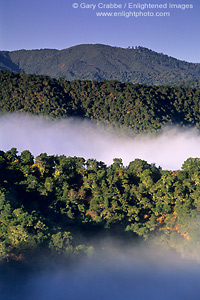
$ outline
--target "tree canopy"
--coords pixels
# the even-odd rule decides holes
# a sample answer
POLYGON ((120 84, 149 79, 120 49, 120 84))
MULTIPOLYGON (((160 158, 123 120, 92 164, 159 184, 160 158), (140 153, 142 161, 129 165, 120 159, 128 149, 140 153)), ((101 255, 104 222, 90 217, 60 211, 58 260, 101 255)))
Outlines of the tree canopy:
POLYGON ((0 110, 1 114, 15 112, 25 112, 30 114, 41 115, 51 118, 60 118, 70 116, 78 116, 84 118, 88 118, 96 122, 100 122, 113 126, 130 128, 133 131, 137 132, 158 131, 167 125, 194 126, 200 128, 200 100, 200 92, 199 88, 183 87, 157 86, 151 86, 128 83, 122 83, 115 81, 104 81, 100 82, 94 81, 80 81, 76 80, 71 82, 64 80, 63 78, 53 79, 47 76, 38 75, 16 74, 6 71, 0 71, 0 110))
POLYGON ((185 253, 198 253, 200 245, 199 240, 200 235, 199 226, 200 202, 199 204, 200 188, 199 172, 200 167, 199 158, 190 158, 185 161, 181 170, 173 171, 167 171, 150 164, 143 160, 137 158, 126 167, 119 158, 114 159, 112 164, 108 166, 102 162, 91 159, 86 160, 80 157, 70 157, 49 155, 42 153, 35 158, 27 149, 19 155, 15 147, 6 152, 0 151, 0 260, 25 259, 33 253, 43 251, 50 256, 55 253, 65 255, 77 255, 81 253, 88 253, 96 246, 92 244, 92 237, 101 234, 117 232, 118 236, 132 235, 132 239, 139 237, 145 240, 157 239, 159 243, 164 243, 170 247, 174 247, 181 253, 184 248, 185 253))

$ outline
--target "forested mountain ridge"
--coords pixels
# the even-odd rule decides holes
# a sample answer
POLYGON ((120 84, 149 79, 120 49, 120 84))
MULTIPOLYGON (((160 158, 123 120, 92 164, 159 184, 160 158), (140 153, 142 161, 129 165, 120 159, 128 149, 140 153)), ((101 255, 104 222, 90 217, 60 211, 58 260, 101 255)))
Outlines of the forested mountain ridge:
POLYGON ((148 49, 143 47, 127 48, 127 49, 98 44, 89 45, 79 45, 62 50, 50 49, 7 51, 0 51, 0 69, 7 70, 15 72, 19 72, 23 71, 30 74, 41 74, 56 78, 63 76, 70 81, 75 79, 82 80, 94 80, 98 81, 105 80, 116 80, 122 82, 143 83, 153 85, 175 83, 181 81, 193 80, 200 79, 200 63, 188 63, 148 49))
POLYGON ((165 125, 193 126, 200 128, 200 89, 188 87, 152 86, 127 83, 122 83, 115 81, 104 81, 100 82, 94 81, 67 81, 61 78, 57 80, 44 75, 30 75, 22 73, 14 73, 6 71, 0 71, 0 109, 1 113, 22 112, 45 116, 49 118, 58 118, 70 116, 77 116, 90 119, 94 121, 108 124, 113 126, 129 128, 136 132, 143 132, 156 131, 162 129, 165 125))

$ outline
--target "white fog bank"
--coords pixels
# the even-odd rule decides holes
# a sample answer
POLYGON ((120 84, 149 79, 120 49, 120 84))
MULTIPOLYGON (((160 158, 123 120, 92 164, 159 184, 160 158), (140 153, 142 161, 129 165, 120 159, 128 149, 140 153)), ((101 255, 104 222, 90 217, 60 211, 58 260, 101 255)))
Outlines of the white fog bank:
POLYGON ((39 154, 45 152, 49 155, 59 155, 64 154, 67 156, 78 156, 86 158, 84 159, 93 158, 103 161, 108 165, 112 164, 114 158, 122 158, 124 165, 128 165, 128 163, 136 158, 144 159, 149 163, 154 163, 164 169, 170 169, 174 170, 179 169, 185 160, 190 157, 200 157, 200 136, 195 129, 190 129, 166 128, 162 133, 157 136, 151 135, 139 135, 131 137, 121 137, 116 133, 111 133, 89 121, 77 119, 68 118, 61 121, 50 121, 40 117, 34 117, 18 114, 12 114, 0 117, 0 149, 6 151, 14 147, 18 149, 19 153, 25 150, 30 150, 35 157, 39 154))

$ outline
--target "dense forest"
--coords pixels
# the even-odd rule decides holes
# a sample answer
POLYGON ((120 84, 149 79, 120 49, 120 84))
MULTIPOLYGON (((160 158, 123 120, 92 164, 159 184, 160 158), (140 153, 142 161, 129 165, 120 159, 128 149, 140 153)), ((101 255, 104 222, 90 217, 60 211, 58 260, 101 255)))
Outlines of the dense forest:
POLYGON ((56 78, 63 76, 69 81, 76 80, 89 80, 93 81, 114 80, 121 82, 128 82, 153 85, 179 84, 177 82, 200 79, 200 63, 190 63, 176 59, 167 55, 162 54, 140 46, 125 48, 114 47, 98 44, 88 44, 85 45, 79 45, 62 50, 50 49, 7 51, 0 51, 0 69, 19 73, 23 71, 30 74, 45 75, 56 78))
MULTIPOLYGON (((199 259, 200 242, 199 217, 200 206, 199 202, 200 188, 200 158, 188 158, 183 164, 181 170, 171 171, 163 170, 140 159, 135 159, 125 167, 120 158, 114 158, 111 165, 107 166, 104 162, 80 157, 69 157, 54 155, 49 156, 44 152, 35 158, 27 148, 20 155, 15 147, 6 152, 0 150, 0 261, 26 261, 43 253, 46 257, 71 255, 75 256, 92 254, 98 246, 94 241, 99 237, 112 236, 128 241, 135 240, 153 241, 161 245, 172 248, 184 255, 191 255, 199 259)), ((182 86, 154 86, 142 84, 124 83, 116 81, 98 81, 80 80, 68 81, 61 77, 56 79, 44 75, 40 75, 0 71, 0 109, 1 115, 14 112, 23 112, 35 115, 41 115, 47 118, 56 119, 72 116, 87 118, 95 122, 116 127, 128 128, 136 133, 158 131, 167 125, 191 126, 200 129, 200 92, 198 80, 193 80, 193 87, 187 86, 182 81, 182 86)))
POLYGON ((94 121, 108 124, 113 126, 129 128, 136 132, 158 131, 167 125, 174 125, 200 127, 200 89, 188 87, 152 86, 128 83, 122 83, 115 81, 82 81, 76 80, 71 82, 61 78, 57 80, 44 75, 29 75, 24 73, 16 74, 6 71, 0 71, 0 109, 1 113, 22 112, 45 116, 49 118, 60 118, 70 116, 77 116, 90 119, 94 121))
POLYGON ((190 254, 194 256, 198 254, 200 249, 200 239, 199 220, 200 204, 199 200, 200 190, 199 174, 200 170, 200 158, 188 158, 183 164, 181 170, 173 171, 165 171, 143 160, 135 159, 127 167, 123 166, 121 159, 114 159, 112 164, 108 166, 101 161, 90 159, 86 160, 80 157, 48 156, 45 152, 34 158, 29 151, 25 150, 19 155, 15 147, 6 152, 0 151, 0 257, 2 261, 17 260, 25 260, 39 253, 45 253, 46 258, 55 255, 67 255, 90 254, 96 250, 92 239, 102 235, 114 233, 126 239, 135 239, 139 238, 147 240, 155 239, 160 244, 174 248, 184 255, 190 254))

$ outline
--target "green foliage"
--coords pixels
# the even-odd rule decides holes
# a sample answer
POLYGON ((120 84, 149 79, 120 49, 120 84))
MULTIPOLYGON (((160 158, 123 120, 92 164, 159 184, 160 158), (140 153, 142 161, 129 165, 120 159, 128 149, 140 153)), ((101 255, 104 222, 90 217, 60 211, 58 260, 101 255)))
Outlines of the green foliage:
POLYGON ((135 159, 126 168, 120 159, 115 158, 112 165, 108 166, 93 159, 85 160, 79 157, 49 156, 44 152, 35 158, 26 150, 19 155, 15 147, 6 152, 1 151, 1 166, 4 170, 0 177, 0 259, 14 259, 25 258, 30 252, 43 250, 50 254, 55 253, 61 255, 78 254, 82 253, 89 254, 93 252, 93 246, 88 242, 100 232, 111 231, 115 228, 124 235, 128 232, 148 240, 154 234, 161 242, 177 248, 181 253, 183 244, 186 252, 191 253, 192 247, 198 253, 200 245, 199 240, 200 234, 199 230, 200 210, 200 171, 198 158, 189 158, 184 162, 182 170, 174 171, 164 171, 152 164, 148 164, 145 160, 135 159))
MULTIPOLYGON (((100 82, 94 81, 79 81, 77 80, 70 82, 63 79, 56 80, 49 77, 40 75, 14 74, 7 71, 0 71, 0 113, 23 112, 36 115, 41 115, 52 119, 70 116, 78 116, 84 118, 88 118, 97 123, 101 122, 110 126, 125 128, 129 128, 131 131, 140 132, 156 131, 162 129, 165 125, 196 126, 199 130, 200 126, 199 104, 200 94, 200 90, 196 88, 185 87, 151 86, 128 83, 122 83, 115 81, 104 81, 100 82)), ((14 157, 15 152, 8 154, 14 157)))
POLYGON ((70 232, 65 232, 63 233, 59 232, 55 234, 52 234, 51 239, 49 243, 49 248, 50 248, 55 251, 59 253, 60 254, 67 253, 71 253, 73 252, 73 248, 71 243, 72 239, 70 232))

